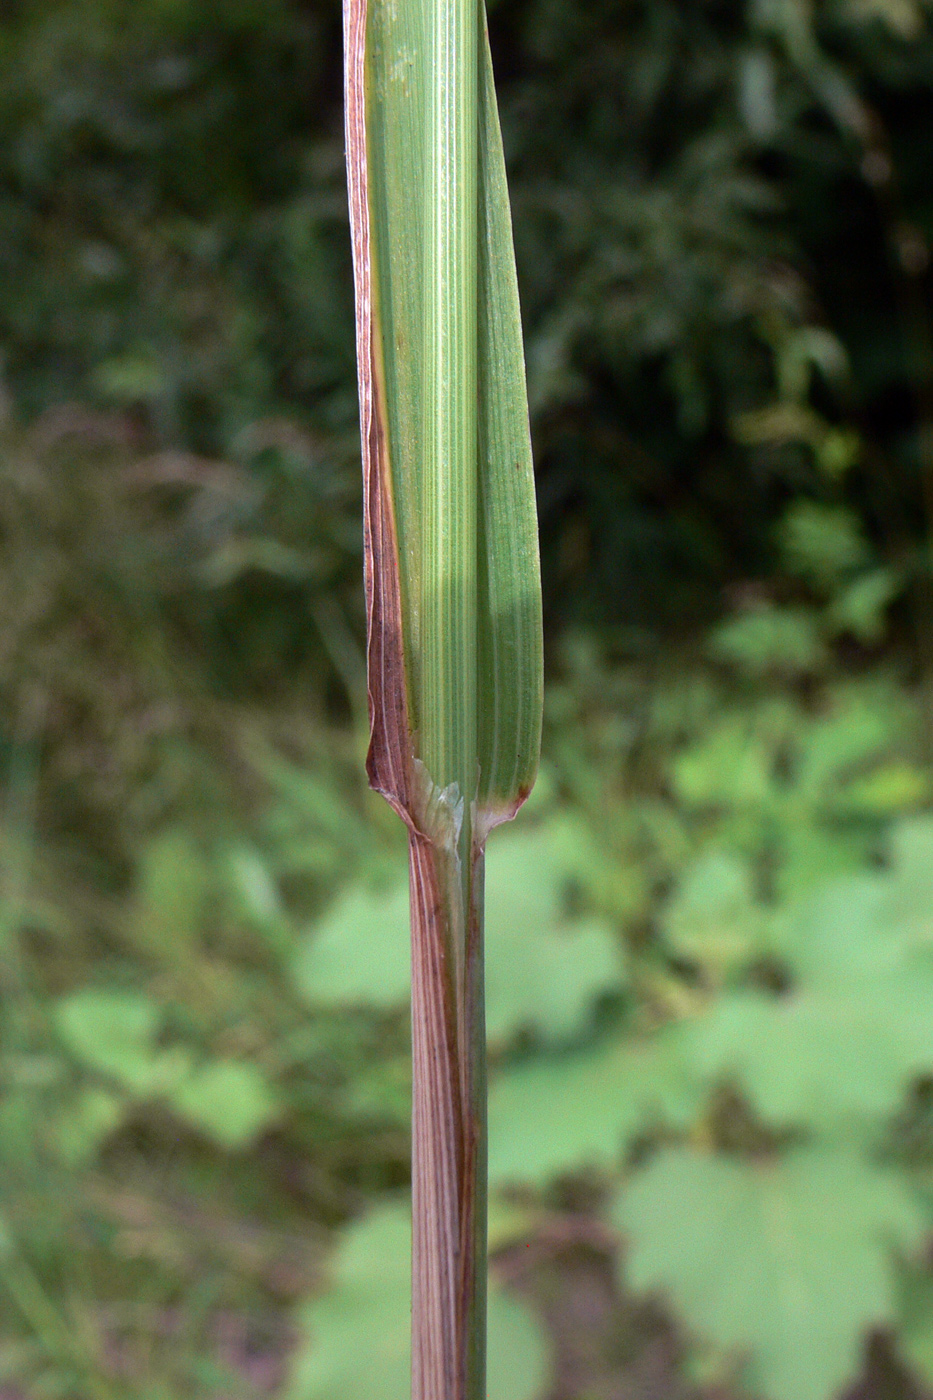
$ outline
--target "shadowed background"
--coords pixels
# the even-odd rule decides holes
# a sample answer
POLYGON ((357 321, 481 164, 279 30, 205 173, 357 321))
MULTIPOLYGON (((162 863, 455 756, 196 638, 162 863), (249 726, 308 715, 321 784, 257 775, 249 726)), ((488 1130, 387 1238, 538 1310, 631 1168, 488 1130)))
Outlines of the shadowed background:
MULTIPOLYGON (((489 859, 493 1400, 912 1399, 933 1388, 933 585, 933 347, 928 246, 933 235, 933 5, 920 0, 501 0, 490 8, 522 294, 542 541, 548 676, 543 773, 526 815, 491 841, 489 859)), ((337 0, 1 0, 0 27, 0 1397, 5 1400, 384 1400, 405 1395, 409 1071, 405 845, 397 819, 367 791, 359 459, 337 0)))

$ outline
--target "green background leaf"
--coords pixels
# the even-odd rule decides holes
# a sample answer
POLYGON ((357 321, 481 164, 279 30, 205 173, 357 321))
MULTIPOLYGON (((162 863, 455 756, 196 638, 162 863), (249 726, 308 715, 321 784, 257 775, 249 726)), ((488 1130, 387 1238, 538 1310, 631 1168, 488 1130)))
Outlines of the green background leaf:
POLYGON ((640 1042, 614 1039, 590 1049, 544 1056, 504 1069, 491 1081, 489 1107, 489 1170, 491 1183, 526 1182, 542 1184, 556 1175, 595 1165, 610 1170, 620 1164, 625 1147, 652 1123, 686 1124, 696 1110, 696 1097, 670 1038, 657 1037, 640 1042))
POLYGON ((633 1288, 668 1296, 688 1327, 743 1365, 747 1388, 772 1400, 824 1400, 856 1377, 867 1330, 893 1321, 898 1303, 892 1249, 913 1250, 923 1238, 924 1219, 899 1178, 851 1154, 800 1150, 777 1162, 754 1162, 673 1151, 662 1152, 633 1177, 618 1199, 614 1215, 627 1240, 626 1271, 633 1288))
POLYGON ((273 1123, 280 1110, 279 1100, 260 1068, 251 1062, 217 1058, 194 1070, 173 1089, 170 1096, 171 1105, 181 1116, 221 1146, 231 1150, 243 1150, 273 1123))

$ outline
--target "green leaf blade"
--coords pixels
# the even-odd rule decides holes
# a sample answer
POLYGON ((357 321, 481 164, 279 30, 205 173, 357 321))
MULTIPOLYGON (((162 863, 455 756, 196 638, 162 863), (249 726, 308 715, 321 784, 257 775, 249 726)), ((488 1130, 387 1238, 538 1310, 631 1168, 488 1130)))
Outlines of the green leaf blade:
POLYGON ((520 317, 506 176, 488 43, 480 6, 463 5, 459 35, 467 57, 476 49, 471 99, 460 95, 452 112, 434 111, 432 65, 442 60, 450 35, 433 32, 434 17, 448 8, 417 0, 404 5, 372 0, 368 8, 365 63, 366 175, 375 396, 382 437, 381 488, 390 498, 395 536, 400 631, 406 683, 406 733, 400 738, 425 765, 436 791, 456 782, 461 794, 490 812, 485 828, 515 811, 533 784, 539 751, 543 682, 542 624, 536 512, 520 317), (463 16, 474 15, 475 36, 463 16))
POLYGON ((479 451, 480 455, 479 568, 479 803, 493 815, 511 815, 532 788, 540 746, 543 687, 543 654, 540 573, 533 466, 525 380, 521 322, 505 164, 488 41, 484 35, 480 119, 481 234, 479 272, 479 451))
POLYGON ((594 1167, 609 1171, 618 1165, 629 1147, 647 1127, 661 1122, 685 1129, 695 1116, 699 1101, 678 1065, 677 1045, 663 1034, 641 1040, 618 1040, 570 1053, 540 1056, 508 1068, 493 1079, 490 1095, 490 1181, 494 1187, 519 1183, 543 1185, 556 1176, 594 1167))

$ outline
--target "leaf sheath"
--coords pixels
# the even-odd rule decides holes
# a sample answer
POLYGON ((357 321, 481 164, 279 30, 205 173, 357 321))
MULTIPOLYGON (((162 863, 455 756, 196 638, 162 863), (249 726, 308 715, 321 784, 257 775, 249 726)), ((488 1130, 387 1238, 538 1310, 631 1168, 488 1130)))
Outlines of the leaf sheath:
MULTIPOLYGON (((474 905, 465 935, 465 985, 457 988, 458 969, 451 964, 450 951, 457 941, 449 922, 462 916, 461 879, 456 851, 445 854, 432 842, 413 833, 410 845, 412 948, 413 1140, 413 1309, 412 1394, 418 1400, 456 1400, 485 1394, 485 1085, 481 1062, 464 1041, 483 1029, 481 911, 474 905)), ((475 851, 473 887, 481 889, 483 853, 475 851)))

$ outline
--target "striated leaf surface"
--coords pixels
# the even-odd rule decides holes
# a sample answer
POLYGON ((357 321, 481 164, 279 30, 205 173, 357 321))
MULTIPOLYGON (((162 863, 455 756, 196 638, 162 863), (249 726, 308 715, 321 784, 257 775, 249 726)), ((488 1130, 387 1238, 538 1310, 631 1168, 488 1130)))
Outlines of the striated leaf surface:
MULTIPOLYGON (((423 0, 403 5, 369 0, 359 113, 366 126, 365 171, 359 171, 358 224, 367 223, 355 242, 359 298, 369 298, 360 339, 361 396, 371 407, 368 442, 364 431, 371 519, 381 528, 381 558, 370 562, 370 586, 383 603, 372 614, 370 686, 374 712, 374 782, 408 805, 412 779, 400 794, 398 767, 409 743, 440 788, 458 780, 470 755, 479 768, 478 788, 470 779, 467 791, 495 816, 511 812, 532 785, 539 749, 542 682, 541 608, 536 519, 521 332, 507 187, 489 52, 484 25, 478 48, 476 111, 478 217, 475 233, 474 350, 464 348, 463 307, 445 308, 437 286, 443 273, 436 241, 425 233, 437 202, 430 56, 430 6, 423 0), (405 673, 407 709, 404 719, 395 709, 399 675, 371 654, 386 641, 405 673), (438 370, 437 325, 447 316, 451 326, 446 370, 438 370), (438 446, 446 442, 463 480, 445 481, 438 446), (444 767, 434 768, 438 726, 446 726, 444 767), (465 578, 449 577, 464 549, 472 551, 465 578), (438 719, 437 708, 456 703, 462 707, 460 718, 438 719), (468 600, 455 595, 465 587, 473 603, 474 623, 463 620, 468 600), (396 763, 382 761, 386 744, 400 756, 396 763), (473 709, 461 705, 466 682, 473 709)), ((451 186, 445 197, 457 204, 470 202, 468 189, 451 186)), ((446 292, 468 296, 470 289, 458 279, 446 292)))

